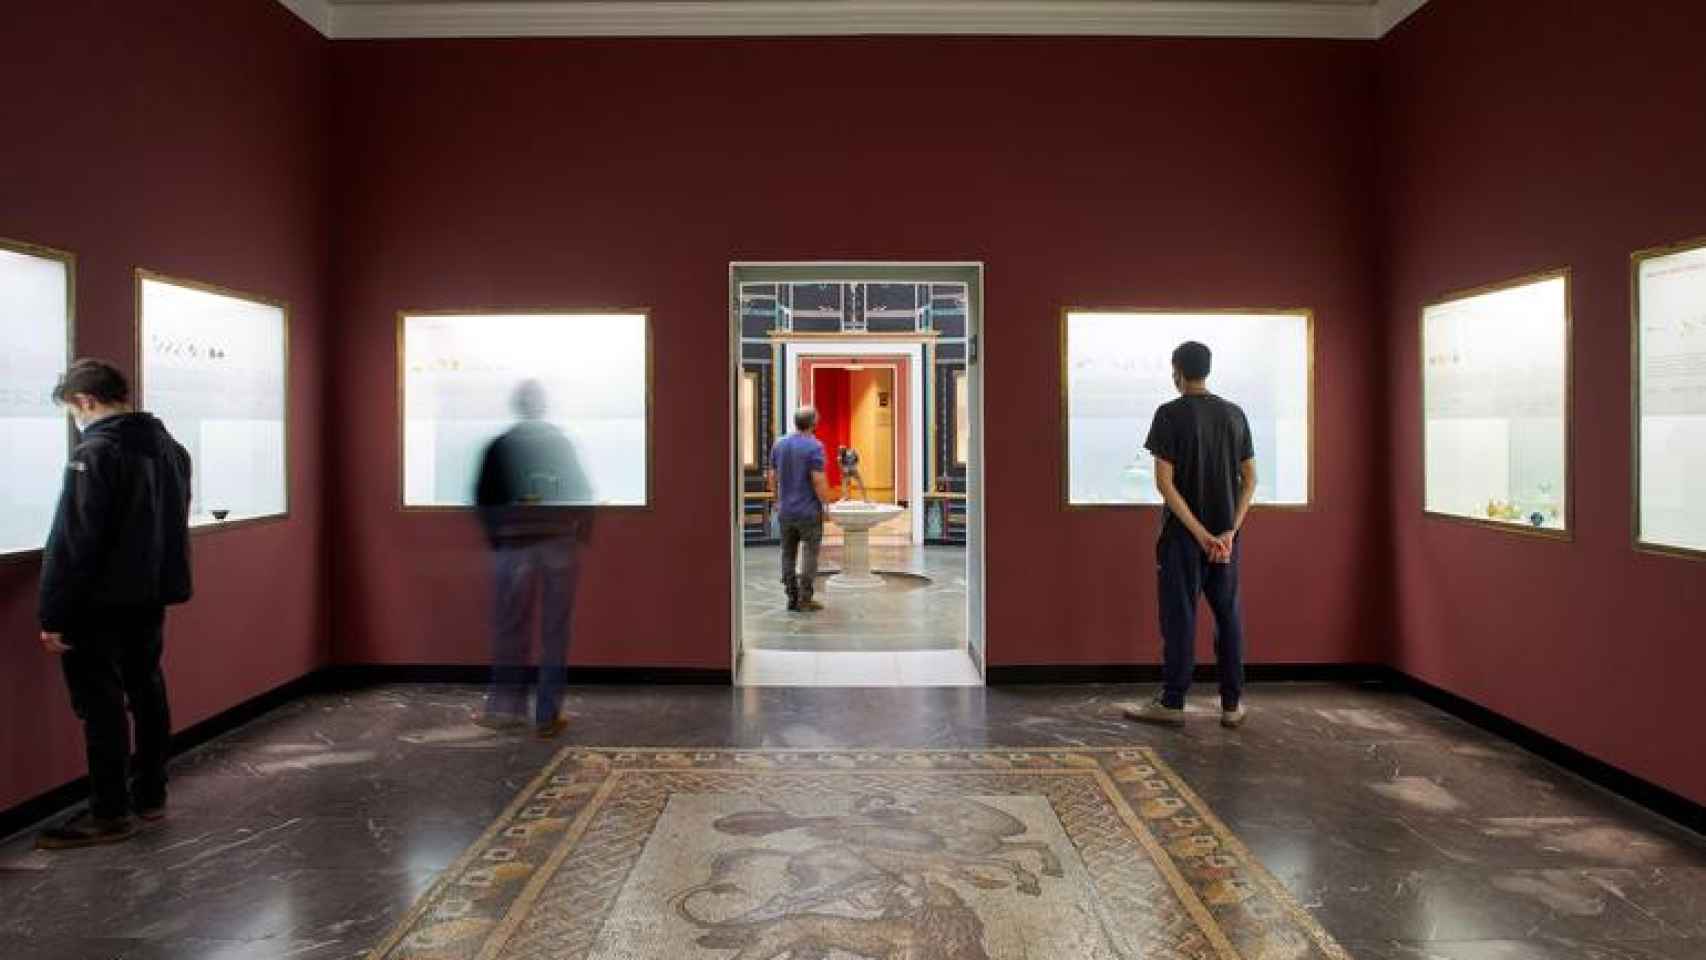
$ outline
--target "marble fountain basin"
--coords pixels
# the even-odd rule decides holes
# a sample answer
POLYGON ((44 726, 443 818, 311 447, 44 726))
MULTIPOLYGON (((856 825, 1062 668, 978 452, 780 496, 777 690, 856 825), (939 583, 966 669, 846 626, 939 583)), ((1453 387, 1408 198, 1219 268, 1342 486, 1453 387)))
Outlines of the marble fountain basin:
POLYGON ((897 517, 906 511, 899 505, 849 500, 836 502, 827 506, 826 511, 828 518, 848 533, 867 532, 873 527, 897 517))
POLYGON ((906 511, 898 505, 848 500, 827 505, 826 512, 828 519, 840 526, 844 532, 842 571, 828 579, 827 583, 833 588, 866 589, 884 586, 882 576, 871 570, 869 555, 869 532, 874 526, 899 516, 906 511))

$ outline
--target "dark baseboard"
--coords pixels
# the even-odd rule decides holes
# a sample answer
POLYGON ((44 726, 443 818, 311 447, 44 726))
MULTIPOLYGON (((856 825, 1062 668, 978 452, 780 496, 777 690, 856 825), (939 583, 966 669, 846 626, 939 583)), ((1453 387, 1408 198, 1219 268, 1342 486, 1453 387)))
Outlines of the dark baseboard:
MULTIPOLYGON (((333 665, 317 674, 320 690, 349 690, 384 684, 486 684, 490 678, 490 666, 473 664, 420 665, 398 664, 369 664, 365 665, 333 665)), ((572 666, 568 667, 568 685, 573 686, 626 686, 733 685, 732 671, 712 668, 572 666)), ((529 667, 526 672, 529 683, 537 676, 537 669, 529 667)))
MULTIPOLYGON (((173 756, 189 751, 292 701, 320 689, 322 675, 315 673, 285 683, 173 734, 171 750, 173 756)), ((86 800, 89 788, 86 776, 47 791, 11 808, 0 811, 0 838, 5 838, 49 818, 86 800)))
MULTIPOLYGON (((1421 700, 1523 748, 1595 784, 1694 831, 1706 835, 1706 806, 1598 759, 1468 699, 1388 667, 1362 664, 1251 664, 1246 669, 1247 682, 1317 682, 1374 684, 1421 700)), ((476 665, 342 665, 330 667, 274 688, 177 733, 172 740, 174 755, 192 749, 296 699, 316 692, 354 690, 381 684, 410 683, 486 683, 490 669, 476 665)), ((1159 665, 1013 665, 988 667, 988 685, 1159 683, 1159 665)), ((569 680, 572 685, 731 685, 730 671, 704 668, 571 667, 569 680)), ((87 795, 87 778, 79 778, 0 812, 0 838, 8 837, 83 801, 87 795)), ((1213 683, 1217 677, 1212 665, 1201 665, 1194 673, 1197 682, 1213 683)))
POLYGON ((1385 683, 1397 692, 1414 697, 1512 743, 1590 782, 1667 818, 1697 833, 1706 835, 1706 806, 1594 757, 1580 750, 1461 696, 1395 669, 1386 668, 1385 683))
MULTIPOLYGON (((1023 685, 1118 684, 1152 684, 1161 682, 1162 677, 1160 664, 1085 664, 1081 665, 991 665, 986 672, 989 686, 1023 685)), ((1245 669, 1246 682, 1310 682, 1361 683, 1377 681, 1386 677, 1386 668, 1371 664, 1304 664, 1248 664, 1245 669)), ((1218 674, 1213 664, 1203 664, 1193 670, 1194 683, 1212 683, 1218 680, 1218 674)))

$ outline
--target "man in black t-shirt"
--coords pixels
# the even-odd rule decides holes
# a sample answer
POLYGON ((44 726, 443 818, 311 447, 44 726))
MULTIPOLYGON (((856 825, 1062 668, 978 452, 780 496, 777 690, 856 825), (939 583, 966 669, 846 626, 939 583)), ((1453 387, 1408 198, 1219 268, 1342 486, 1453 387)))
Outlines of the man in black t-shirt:
POLYGON ((1157 409, 1145 447, 1154 456, 1156 483, 1165 503, 1162 528, 1156 549, 1159 574, 1158 604, 1164 649, 1163 690, 1151 703, 1125 706, 1126 716, 1137 721, 1183 724, 1185 698, 1193 674, 1198 597, 1206 597, 1215 619, 1215 649, 1219 670, 1223 726, 1237 727, 1247 714, 1241 702, 1244 645, 1239 597, 1240 530, 1246 518, 1257 484, 1253 443, 1247 418, 1238 406, 1209 392, 1206 383, 1213 359, 1208 346, 1189 341, 1176 349, 1172 358, 1174 382, 1182 396, 1157 409))

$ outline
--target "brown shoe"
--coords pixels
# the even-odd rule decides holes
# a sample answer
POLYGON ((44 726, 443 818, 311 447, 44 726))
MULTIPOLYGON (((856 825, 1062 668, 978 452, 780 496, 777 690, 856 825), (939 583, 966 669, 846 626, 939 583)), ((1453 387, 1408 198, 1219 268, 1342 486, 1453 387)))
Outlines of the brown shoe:
POLYGON ((535 737, 541 740, 549 740, 554 739, 564 731, 568 724, 567 718, 560 713, 550 721, 538 724, 535 728, 535 737))
POLYGON ((805 599, 800 601, 797 608, 799 612, 817 612, 824 609, 824 604, 815 600, 805 599))
POLYGON ((508 732, 522 729, 527 725, 527 721, 519 714, 497 713, 483 711, 472 716, 471 721, 476 725, 497 732, 508 732))
POLYGON ((48 829, 38 836, 36 843, 38 850, 63 850, 125 842, 136 835, 138 829, 131 817, 99 818, 85 812, 58 827, 48 829))

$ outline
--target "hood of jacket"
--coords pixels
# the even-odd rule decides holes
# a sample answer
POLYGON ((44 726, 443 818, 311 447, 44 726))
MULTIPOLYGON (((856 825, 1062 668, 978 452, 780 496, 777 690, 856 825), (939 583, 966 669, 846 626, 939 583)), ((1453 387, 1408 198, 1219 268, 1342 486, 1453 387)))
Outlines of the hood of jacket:
POLYGON ((137 412, 111 416, 89 425, 83 432, 83 441, 104 440, 116 443, 125 454, 156 459, 165 455, 172 441, 163 423, 150 413, 137 412))

